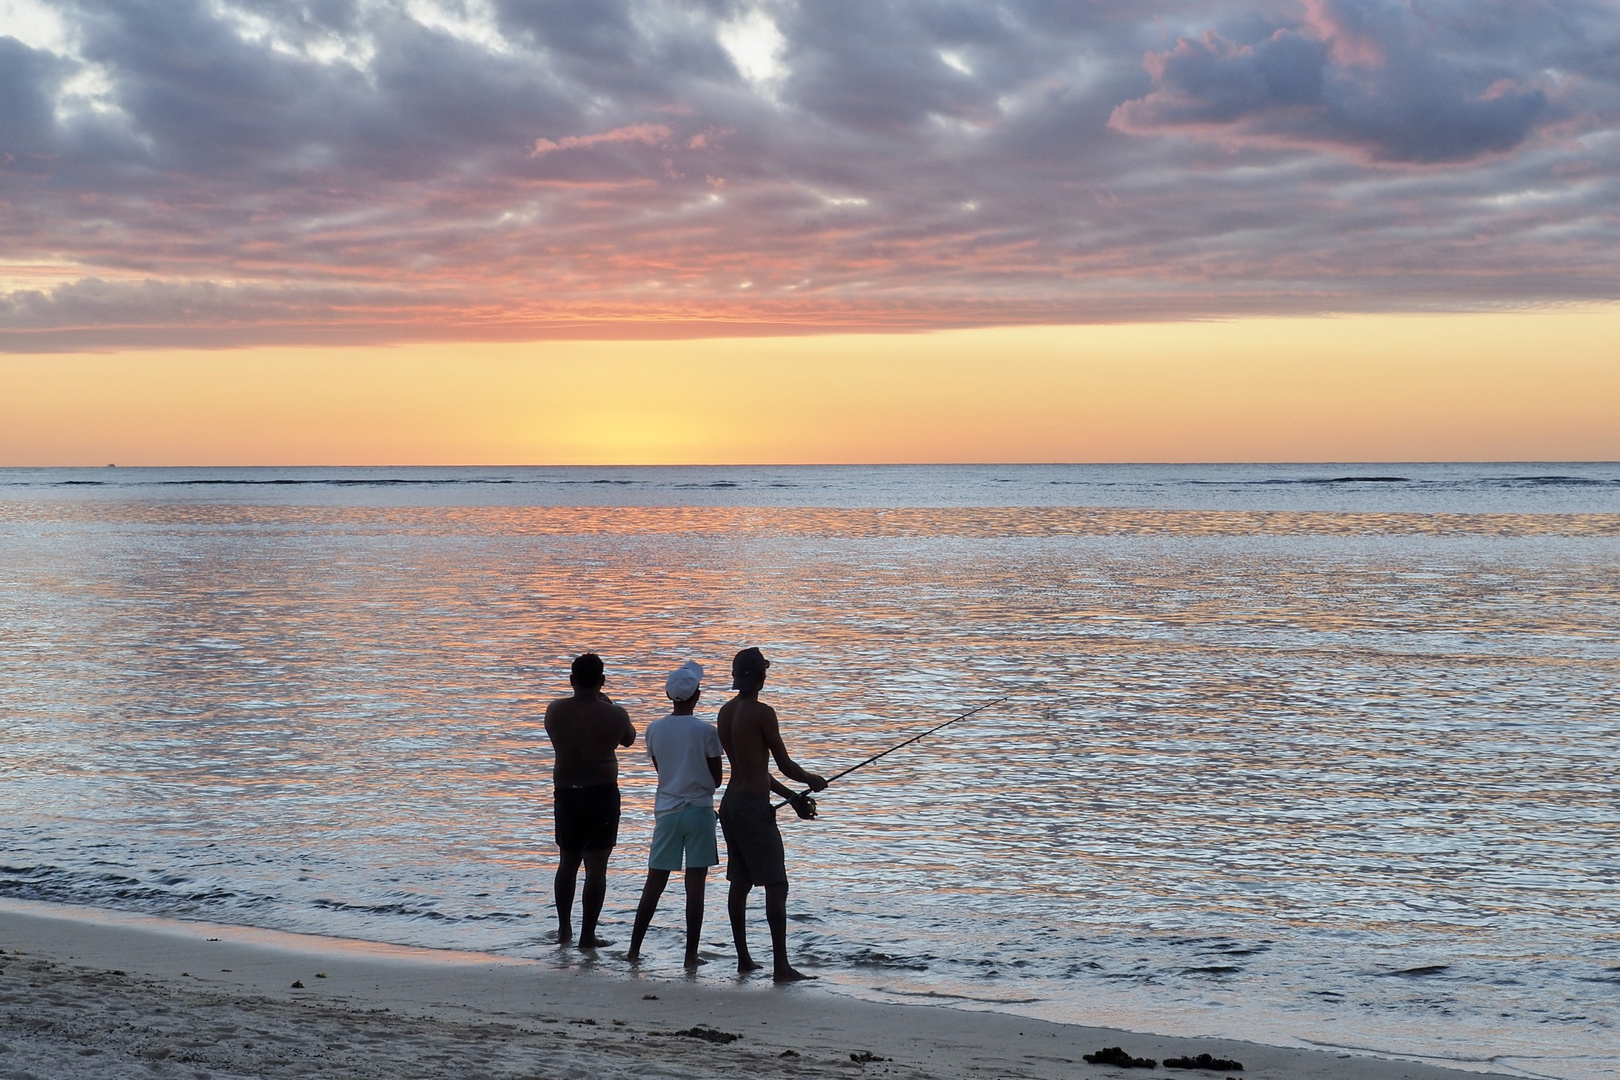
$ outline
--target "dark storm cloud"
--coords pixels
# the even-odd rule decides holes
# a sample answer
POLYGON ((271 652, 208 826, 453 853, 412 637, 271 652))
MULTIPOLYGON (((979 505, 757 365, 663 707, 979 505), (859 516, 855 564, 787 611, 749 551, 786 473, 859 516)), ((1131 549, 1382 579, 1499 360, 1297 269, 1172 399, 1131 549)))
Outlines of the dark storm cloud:
POLYGON ((1474 10, 1432 11, 1403 3, 1323 0, 1309 5, 1303 23, 1279 28, 1254 44, 1239 44, 1212 30, 1147 58, 1156 87, 1147 97, 1121 105, 1115 116, 1119 128, 1140 134, 1173 129, 1220 139, 1359 151, 1376 160, 1417 164, 1462 162, 1517 147, 1565 111, 1554 106, 1557 80, 1513 53, 1515 28, 1531 35, 1551 29, 1551 7, 1517 5, 1501 11, 1501 27, 1482 27, 1474 10))
POLYGON ((34 50, 11 38, 0 38, 0 155, 0 161, 10 167, 35 159, 51 145, 54 126, 53 92, 69 70, 69 65, 49 54, 34 50))
POLYGON ((15 350, 153 344, 889 328, 1323 311, 1454 308, 1616 298, 1620 264, 1620 13, 1607 4, 1526 0, 1293 0, 1162 3, 941 0, 690 0, 38 0, 0 45, 0 344, 15 350))

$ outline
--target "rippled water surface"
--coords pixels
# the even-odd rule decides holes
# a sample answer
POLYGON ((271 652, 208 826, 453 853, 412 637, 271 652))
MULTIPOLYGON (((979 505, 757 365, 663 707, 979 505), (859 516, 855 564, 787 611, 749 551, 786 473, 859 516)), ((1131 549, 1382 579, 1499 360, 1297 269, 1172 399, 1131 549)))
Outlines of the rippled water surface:
MULTIPOLYGON (((690 656, 720 671, 736 648, 757 643, 775 660, 770 687, 797 757, 828 774, 985 700, 1007 701, 838 783, 823 797, 821 822, 788 824, 794 945, 803 962, 851 993, 948 999, 1099 1023, 1379 1050, 1556 1077, 1620 1077, 1620 788, 1615 778, 1620 680, 1620 466, 1359 466, 488 470, 0 470, 0 894, 419 944, 558 957, 550 944, 549 751, 537 720, 579 650, 607 657, 611 693, 641 725, 663 714, 662 675, 690 656)), ((621 755, 627 811, 606 917, 625 936, 649 836, 653 773, 638 749, 621 755)), ((708 979, 725 979, 730 952, 719 888, 710 888, 708 979)), ((649 944, 654 972, 678 970, 678 920, 669 900, 649 944)))

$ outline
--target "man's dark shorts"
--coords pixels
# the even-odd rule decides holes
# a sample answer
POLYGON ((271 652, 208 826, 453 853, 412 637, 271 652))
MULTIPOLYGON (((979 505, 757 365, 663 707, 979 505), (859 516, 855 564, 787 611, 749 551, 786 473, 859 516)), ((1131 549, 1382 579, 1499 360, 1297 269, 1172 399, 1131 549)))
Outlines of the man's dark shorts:
POLYGON ((555 839, 559 849, 572 852, 587 852, 611 849, 616 843, 620 812, 620 794, 616 783, 584 787, 555 789, 554 809, 555 839))
POLYGON ((735 793, 728 790, 721 803, 720 820, 727 848, 727 881, 763 886, 787 882, 783 842, 776 824, 770 796, 735 793))

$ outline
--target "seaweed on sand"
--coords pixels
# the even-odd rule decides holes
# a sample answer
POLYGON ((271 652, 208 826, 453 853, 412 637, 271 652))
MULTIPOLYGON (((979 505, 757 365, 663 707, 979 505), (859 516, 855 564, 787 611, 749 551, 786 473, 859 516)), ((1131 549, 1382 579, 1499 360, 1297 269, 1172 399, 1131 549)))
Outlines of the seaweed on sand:
POLYGON ((698 1039, 719 1044, 728 1044, 741 1038, 741 1035, 722 1031, 708 1026, 699 1024, 687 1029, 671 1032, 673 1036, 698 1039))
POLYGON ((1242 1064, 1234 1060, 1213 1057, 1207 1053, 1202 1053, 1195 1057, 1187 1057, 1167 1059, 1162 1063, 1168 1068, 1183 1069, 1204 1069, 1216 1071, 1230 1071, 1239 1072, 1243 1070, 1242 1064))
POLYGON ((1084 1054, 1083 1059, 1089 1064, 1108 1064, 1128 1068, 1155 1068, 1157 1063, 1154 1059, 1132 1057, 1120 1047, 1108 1047, 1090 1054, 1084 1054))

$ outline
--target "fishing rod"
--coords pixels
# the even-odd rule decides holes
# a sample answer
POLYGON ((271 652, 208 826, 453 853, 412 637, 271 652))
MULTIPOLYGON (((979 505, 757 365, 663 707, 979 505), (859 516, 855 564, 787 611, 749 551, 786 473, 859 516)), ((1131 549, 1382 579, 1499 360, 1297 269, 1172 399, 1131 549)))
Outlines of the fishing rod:
MULTIPOLYGON (((840 779, 890 754, 939 731, 1007 700, 1010 695, 1004 695, 967 711, 878 753, 826 779, 827 786, 840 779)), ((802 817, 813 819, 816 813, 815 800, 809 798, 811 793, 807 790, 798 795, 776 804, 772 809, 779 809, 783 806, 794 804, 796 812, 802 817), (809 800, 809 815, 799 811, 799 804, 805 800, 809 800)))

